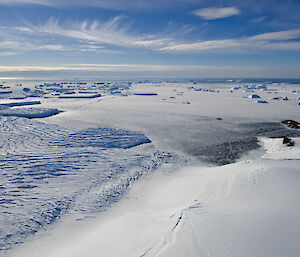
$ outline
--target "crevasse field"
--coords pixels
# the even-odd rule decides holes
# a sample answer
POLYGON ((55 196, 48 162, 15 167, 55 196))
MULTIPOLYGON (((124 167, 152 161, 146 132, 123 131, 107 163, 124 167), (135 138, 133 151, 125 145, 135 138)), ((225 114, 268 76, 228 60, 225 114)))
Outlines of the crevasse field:
POLYGON ((298 257, 300 252, 300 186, 300 130, 279 123, 284 120, 300 121, 300 88, 298 84, 280 83, 213 82, 169 81, 53 82, 49 83, 28 81, 19 86, 10 81, 0 86, 0 167, 0 255, 12 257, 66 257, 175 256, 240 257, 298 257), (283 135, 294 141, 294 146, 283 145, 283 135))

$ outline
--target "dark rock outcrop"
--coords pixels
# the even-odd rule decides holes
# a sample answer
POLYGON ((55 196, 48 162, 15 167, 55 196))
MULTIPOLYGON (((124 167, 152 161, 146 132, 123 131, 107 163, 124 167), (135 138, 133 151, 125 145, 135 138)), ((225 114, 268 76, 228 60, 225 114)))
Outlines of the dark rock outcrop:
POLYGON ((280 123, 284 124, 290 128, 299 129, 300 129, 300 123, 296 121, 292 120, 285 120, 280 123))
POLYGON ((286 136, 279 136, 277 137, 269 137, 272 138, 282 138, 283 140, 283 144, 284 144, 289 147, 290 147, 295 145, 295 142, 290 138, 286 136))

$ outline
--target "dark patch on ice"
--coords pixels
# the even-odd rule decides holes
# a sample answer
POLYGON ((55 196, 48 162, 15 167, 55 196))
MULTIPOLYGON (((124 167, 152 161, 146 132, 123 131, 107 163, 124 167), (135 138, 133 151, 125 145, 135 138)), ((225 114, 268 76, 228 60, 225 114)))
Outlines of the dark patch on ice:
MULTIPOLYGON (((207 125, 204 129, 200 127, 199 132, 192 133, 191 137, 181 142, 181 150, 189 155, 193 156, 200 160, 205 162, 219 165, 223 165, 235 162, 245 154, 260 147, 257 137, 275 137, 279 136, 294 137, 300 137, 300 132, 296 130, 292 130, 287 128, 278 122, 262 122, 260 123, 226 124, 223 126, 218 126, 214 123, 207 125)), ((210 120, 206 122, 210 124, 210 120)))

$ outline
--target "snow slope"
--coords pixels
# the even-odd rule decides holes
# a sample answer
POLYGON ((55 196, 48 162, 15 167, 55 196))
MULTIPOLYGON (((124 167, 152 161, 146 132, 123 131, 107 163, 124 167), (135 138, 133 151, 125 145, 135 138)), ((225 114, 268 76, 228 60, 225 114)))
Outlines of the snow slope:
POLYGON ((282 147, 278 139, 263 139, 266 152, 262 158, 255 158, 219 167, 192 167, 186 168, 172 175, 168 174, 160 174, 138 184, 132 189, 127 199, 121 202, 110 211, 89 223, 83 223, 76 226, 66 223, 58 225, 49 236, 38 238, 11 256, 54 256, 58 257, 109 256, 203 256, 238 257, 242 256, 273 257, 281 256, 298 257, 300 249, 299 241, 300 235, 300 205, 298 199, 300 191, 299 185, 300 179, 299 161, 300 151, 300 140, 296 139, 296 146, 292 148, 282 147), (277 156, 284 155, 283 159, 277 156))

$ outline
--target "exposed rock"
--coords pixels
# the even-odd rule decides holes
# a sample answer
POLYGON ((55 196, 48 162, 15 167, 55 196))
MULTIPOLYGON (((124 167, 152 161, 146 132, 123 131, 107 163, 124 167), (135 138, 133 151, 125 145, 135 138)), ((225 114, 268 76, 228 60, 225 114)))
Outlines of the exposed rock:
POLYGON ((300 123, 296 121, 292 120, 285 120, 280 123, 284 124, 290 128, 299 129, 300 129, 300 123))
POLYGON ((276 137, 269 137, 272 138, 283 138, 283 144, 284 144, 289 147, 296 145, 295 144, 295 142, 291 139, 285 136, 280 136, 276 137))
POLYGON ((283 140, 283 144, 285 144, 287 146, 294 146, 295 142, 294 144, 294 141, 287 137, 284 137, 283 140))

